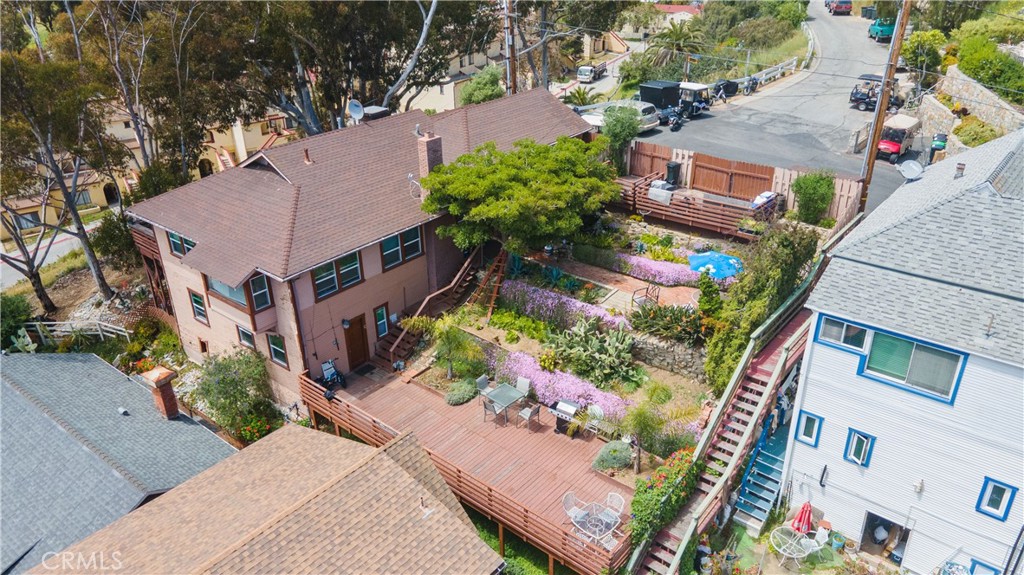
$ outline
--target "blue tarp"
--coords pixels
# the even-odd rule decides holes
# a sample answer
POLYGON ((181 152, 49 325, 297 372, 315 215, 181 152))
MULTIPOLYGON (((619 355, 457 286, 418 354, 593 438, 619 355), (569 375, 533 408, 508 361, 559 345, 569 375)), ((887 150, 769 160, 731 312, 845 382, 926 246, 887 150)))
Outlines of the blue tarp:
POLYGON ((705 253, 693 254, 688 257, 691 270, 700 272, 707 271, 712 278, 717 279, 724 279, 733 276, 742 271, 742 263, 738 258, 722 253, 714 251, 704 252, 705 253))

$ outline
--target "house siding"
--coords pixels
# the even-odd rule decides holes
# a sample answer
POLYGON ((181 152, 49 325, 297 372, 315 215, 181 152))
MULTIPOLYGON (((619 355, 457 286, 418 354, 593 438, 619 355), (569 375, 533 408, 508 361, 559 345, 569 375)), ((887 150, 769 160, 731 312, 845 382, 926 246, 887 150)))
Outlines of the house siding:
MULTIPOLYGON (((1024 466, 1024 421, 1020 410, 1024 400, 1024 369, 976 355, 969 356, 953 406, 857 375, 859 355, 812 341, 806 353, 796 410, 809 411, 825 418, 817 448, 790 439, 788 472, 793 488, 792 504, 798 505, 807 500, 824 511, 834 529, 860 541, 868 511, 911 529, 902 566, 915 573, 928 573, 956 554, 966 566, 972 558, 1001 568, 1024 519, 1024 502, 1016 498, 1005 522, 977 512, 976 506, 986 475, 1020 488, 1024 466), (876 436, 869 467, 862 467, 843 459, 849 428, 876 436), (825 465, 829 467, 823 489, 818 482, 825 465), (914 485, 923 479, 923 491, 916 494, 914 485)), ((815 313, 813 325, 818 326, 819 313, 815 313)))

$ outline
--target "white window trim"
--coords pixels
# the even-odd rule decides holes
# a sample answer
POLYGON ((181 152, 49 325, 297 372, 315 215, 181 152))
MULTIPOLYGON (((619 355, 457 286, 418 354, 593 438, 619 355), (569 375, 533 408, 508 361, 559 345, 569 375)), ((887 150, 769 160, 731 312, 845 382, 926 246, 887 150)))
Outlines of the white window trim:
POLYGON ((261 311, 273 306, 273 302, 270 296, 269 279, 264 274, 259 274, 249 280, 250 290, 253 302, 254 311, 261 311), (256 303, 257 294, 266 294, 267 305, 260 307, 256 303), (253 282, 262 278, 264 287, 259 290, 253 282))
POLYGON ((403 251, 403 246, 401 238, 399 234, 396 234, 381 241, 382 264, 385 270, 394 268, 400 265, 404 262, 403 251), (393 239, 397 241, 394 248, 387 250, 384 249, 384 242, 393 239), (387 256, 398 252, 398 259, 389 265, 386 260, 387 256))
POLYGON ((416 227, 399 234, 399 240, 402 250, 403 261, 407 261, 422 254, 423 253, 422 242, 422 235, 419 227, 416 227), (404 242, 401 236, 412 231, 416 232, 416 238, 414 241, 404 242), (416 253, 409 253, 408 246, 414 243, 417 246, 416 253))
POLYGON ((336 264, 337 263, 332 261, 328 264, 323 264, 324 266, 329 265, 331 269, 330 273, 324 273, 319 276, 316 273, 316 267, 313 271, 313 285, 315 294, 318 299, 322 299, 331 295, 339 291, 339 276, 336 264), (319 285, 329 279, 333 282, 333 288, 322 294, 320 292, 319 285))
POLYGON ((341 287, 344 288, 354 285, 362 281, 361 258, 359 252, 355 252, 355 263, 343 268, 340 264, 340 260, 353 254, 346 255, 336 261, 339 263, 336 265, 338 278, 341 287), (351 269, 355 269, 357 273, 357 276, 354 280, 347 283, 342 279, 343 274, 351 269))
POLYGON ((240 326, 236 326, 237 328, 239 343, 243 346, 251 349, 255 349, 255 335, 251 330, 244 328, 240 326), (243 332, 244 333, 248 334, 251 340, 251 344, 245 341, 242 336, 243 332))

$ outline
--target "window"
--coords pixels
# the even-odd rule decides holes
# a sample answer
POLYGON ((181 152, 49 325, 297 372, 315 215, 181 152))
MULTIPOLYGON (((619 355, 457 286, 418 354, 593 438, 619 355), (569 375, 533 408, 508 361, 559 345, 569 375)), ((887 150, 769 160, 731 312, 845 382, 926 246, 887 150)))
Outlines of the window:
POLYGON ((251 331, 240 326, 236 326, 237 330, 238 336, 239 341, 243 346, 251 348, 255 348, 255 344, 254 335, 251 331))
POLYGON ((334 262, 330 262, 314 268, 313 275, 317 299, 323 298, 338 291, 338 287, 337 276, 334 262))
POLYGON ((874 444, 875 437, 864 433, 850 427, 849 431, 844 459, 864 467, 869 466, 874 444))
POLYGON ((76 195, 75 202, 75 206, 81 206, 86 205, 92 203, 91 196, 89 191, 81 191, 76 195))
POLYGON ((279 335, 268 334, 267 337, 271 360, 287 368, 288 366, 286 351, 283 337, 279 335))
POLYGON ((194 318, 203 323, 208 325, 208 318, 206 309, 205 300, 203 296, 190 290, 189 292, 194 318))
POLYGON ((376 333, 378 339, 383 338, 389 332, 388 312, 386 304, 379 307, 374 310, 374 317, 376 333))
POLYGON ((863 328, 842 322, 829 318, 824 318, 819 336, 823 340, 848 346, 858 349, 864 348, 867 331, 863 328))
POLYGON ((196 246, 194 242, 178 234, 171 232, 167 232, 171 252, 176 255, 183 256, 196 246))
POLYGON ((808 412, 801 411, 798 420, 798 426, 796 440, 814 447, 818 446, 823 418, 808 412))
POLYGON ((976 507, 978 512, 1006 522, 1018 488, 986 476, 976 507))
POLYGON ((260 274, 249 280, 250 289, 252 296, 253 304, 255 311, 260 311, 269 307, 272 305, 272 299, 266 275, 260 274))
POLYGON ((418 256, 422 254, 422 248, 420 232, 419 228, 413 228, 382 240, 380 244, 383 267, 386 270, 418 256))
POLYGON ((397 235, 385 239, 381 242, 382 258, 384 270, 390 268, 402 262, 401 244, 400 237, 397 235))
POLYGON ((470 66, 474 65, 474 55, 473 53, 469 53, 467 57, 468 63, 470 66))
POLYGON ((1001 570, 988 564, 976 559, 972 559, 970 569, 971 575, 1000 575, 1001 570))
POLYGON ((130 121, 124 121, 123 124, 124 129, 131 129, 131 125, 130 121))
POLYGON ((209 353, 209 342, 200 338, 198 341, 200 352, 201 354, 205 355, 209 353))
POLYGON ((458 64, 459 68, 463 68, 466 66, 465 57, 460 55, 458 64))
POLYGON ((950 400, 960 365, 961 356, 896 336, 877 332, 873 334, 871 346, 866 364, 866 371, 892 379, 927 393, 950 400))
POLYGON ((242 307, 247 307, 244 286, 232 287, 220 281, 207 276, 207 282, 209 290, 214 292, 242 307))
POLYGON ((338 271, 341 281, 341 287, 348 287, 361 281, 361 274, 359 256, 358 252, 337 259, 338 271))
POLYGON ((36 212, 30 212, 22 214, 17 214, 14 219, 17 228, 21 230, 31 229, 40 225, 41 221, 39 214, 36 212))

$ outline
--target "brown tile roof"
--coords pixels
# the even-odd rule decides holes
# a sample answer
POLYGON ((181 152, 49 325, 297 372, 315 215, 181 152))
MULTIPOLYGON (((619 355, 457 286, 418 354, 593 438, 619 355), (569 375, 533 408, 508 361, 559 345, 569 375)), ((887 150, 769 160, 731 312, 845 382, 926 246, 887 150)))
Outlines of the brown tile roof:
MULTIPOLYGON (((116 550, 124 572, 153 574, 212 573, 493 573, 503 561, 477 535, 466 515, 411 434, 402 435, 379 449, 296 426, 285 427, 66 550, 72 552, 113 554, 116 550)), ((34 572, 53 572, 39 565, 34 572)))
POLYGON ((450 161, 491 140, 505 150, 516 140, 527 138, 551 144, 561 135, 576 135, 590 130, 589 125, 545 90, 532 90, 510 97, 429 116, 417 110, 314 136, 255 154, 241 169, 226 170, 131 207, 129 211, 141 218, 194 240, 198 246, 183 258, 183 262, 228 284, 238 285, 254 268, 286 279, 393 234, 428 221, 434 217, 421 211, 417 188, 408 182, 408 173, 418 177, 418 150, 414 130, 416 125, 442 136, 444 161, 450 161), (305 164, 304 151, 308 148, 313 164, 305 164))

